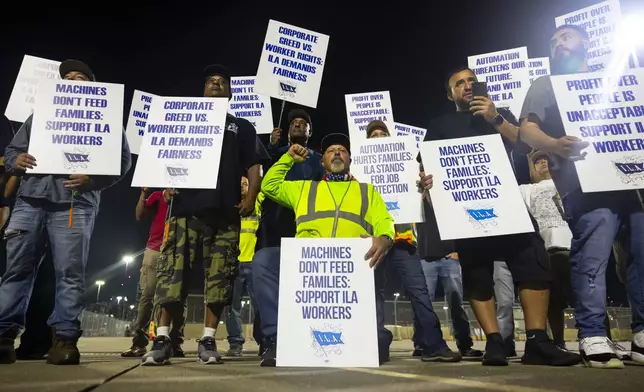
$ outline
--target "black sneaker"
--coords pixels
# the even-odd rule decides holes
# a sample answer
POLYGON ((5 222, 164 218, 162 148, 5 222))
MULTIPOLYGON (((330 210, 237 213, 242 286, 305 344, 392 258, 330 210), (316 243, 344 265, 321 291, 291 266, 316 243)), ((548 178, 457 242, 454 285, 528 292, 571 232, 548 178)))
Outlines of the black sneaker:
POLYGON ((518 357, 515 346, 515 342, 513 336, 510 336, 504 340, 504 345, 506 349, 506 356, 507 358, 511 358, 518 357))
POLYGON ((412 357, 421 357, 423 352, 421 348, 417 347, 415 347, 412 353, 412 357))
POLYGON ((0 364, 10 364, 15 363, 17 359, 16 354, 15 347, 14 349, 15 343, 15 339, 6 337, 0 337, 0 364))
POLYGON ((521 359, 521 363, 525 365, 569 366, 572 366, 581 363, 581 356, 577 354, 562 348, 554 343, 547 335, 545 331, 540 331, 528 338, 526 342, 524 355, 521 359))
POLYGON ((506 355, 506 351, 503 339, 499 333, 494 333, 487 336, 487 341, 482 363, 485 366, 508 366, 508 360, 506 355))
POLYGON ((80 353, 77 346, 78 339, 81 334, 79 333, 78 335, 73 337, 61 336, 56 336, 54 339, 53 344, 47 355, 47 363, 57 365, 78 365, 80 362, 80 353))
POLYGON ((181 343, 178 343, 174 342, 173 345, 173 358, 184 358, 187 356, 186 355, 182 347, 181 343))
POLYGON ((265 367, 275 367, 276 365, 276 349, 274 345, 267 345, 267 348, 262 355, 261 358, 260 366, 265 367))
POLYGON ((173 347, 171 339, 167 336, 161 335, 154 338, 151 350, 142 357, 142 366, 153 366, 168 365, 170 364, 170 360, 173 356, 173 347))
POLYGON ((138 347, 133 345, 133 346, 129 348, 129 349, 122 353, 121 352, 121 357, 129 358, 140 357, 141 357, 146 354, 147 350, 146 347, 138 347))
POLYGON ((459 350, 463 358, 480 358, 484 355, 483 351, 471 348, 464 350, 459 350))
POLYGON ((424 362, 460 362, 462 358, 461 354, 457 352, 451 351, 448 347, 444 347, 443 349, 439 351, 434 353, 429 353, 424 350, 421 359, 424 362))

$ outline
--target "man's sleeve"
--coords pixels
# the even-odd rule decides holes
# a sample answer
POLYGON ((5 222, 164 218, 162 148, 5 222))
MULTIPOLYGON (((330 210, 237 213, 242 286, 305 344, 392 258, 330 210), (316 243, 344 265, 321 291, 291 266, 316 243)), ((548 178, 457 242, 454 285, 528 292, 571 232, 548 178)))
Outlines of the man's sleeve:
POLYGON ((261 185, 261 190, 265 196, 286 207, 295 210, 305 181, 285 181, 286 175, 293 165, 295 161, 290 154, 284 154, 271 168, 265 175, 261 185))
POLYGON ((542 76, 534 81, 531 85, 524 100, 520 116, 520 120, 526 119, 539 125, 546 119, 546 108, 552 104, 554 94, 549 76, 542 76))
POLYGON ((4 154, 4 158, 5 170, 8 172, 17 170, 15 167, 16 160, 19 155, 27 152, 28 148, 33 115, 30 115, 20 128, 9 144, 6 148, 4 154))
POLYGON ((255 154, 259 164, 264 165, 268 164, 271 162, 271 158, 258 135, 257 134, 256 139, 255 154))
POLYGON ((371 193, 371 203, 369 211, 373 227, 373 236, 377 237, 385 235, 393 239, 395 236, 394 221, 387 209, 383 199, 380 194, 376 191, 374 187, 370 185, 371 193))
POLYGON ((110 187, 119 182, 125 175, 131 167, 131 154, 128 142, 126 136, 125 130, 123 128, 122 133, 122 141, 121 162, 121 166, 120 175, 112 176, 91 176, 92 180, 92 190, 100 191, 110 187))
POLYGON ((261 163, 258 154, 258 143, 262 144, 258 139, 254 126, 248 121, 244 119, 237 119, 236 123, 238 126, 238 148, 241 166, 246 170, 255 165, 261 163))
POLYGON ((154 207, 160 200, 162 196, 162 192, 158 191, 157 191, 155 192, 154 192, 147 198, 146 203, 146 207, 149 208, 154 207))

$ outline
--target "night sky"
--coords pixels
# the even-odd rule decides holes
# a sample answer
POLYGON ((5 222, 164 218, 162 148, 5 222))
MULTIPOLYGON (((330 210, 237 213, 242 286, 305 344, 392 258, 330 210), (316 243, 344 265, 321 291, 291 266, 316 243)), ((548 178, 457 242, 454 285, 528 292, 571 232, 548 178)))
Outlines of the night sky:
MULTIPOLYGON (((203 89, 202 69, 209 63, 227 64, 235 76, 255 75, 269 18, 329 35, 329 44, 317 109, 304 108, 312 115, 314 135, 310 145, 317 147, 322 136, 332 132, 347 132, 344 94, 390 90, 396 122, 426 127, 430 118, 455 108, 446 98, 443 85, 446 71, 467 63, 467 56, 522 46, 528 47, 530 57, 548 56, 548 42, 554 28, 554 17, 594 4, 596 0, 506 0, 464 1, 421 1, 395 2, 397 7, 377 7, 374 2, 352 7, 333 7, 331 2, 233 2, 181 3, 182 7, 108 7, 87 3, 49 7, 31 5, 29 9, 6 12, 0 27, 0 50, 2 65, 0 76, 0 106, 4 111, 24 54, 61 61, 70 57, 87 62, 100 81, 125 84, 124 121, 127 121, 132 94, 135 89, 166 96, 201 96, 203 89)), ((126 279, 125 266, 118 264, 123 255, 142 249, 146 244, 149 222, 136 223, 134 215, 139 189, 130 187, 133 168, 119 184, 103 192, 100 212, 94 232, 87 274, 88 296, 95 295, 94 280, 101 279, 108 281, 100 296, 123 295, 134 298, 141 257, 127 270, 131 279, 126 279)), ((610 296, 624 302, 623 291, 611 270, 610 296)), ((640 0, 621 0, 623 14, 638 9, 640 0)), ((272 101, 275 123, 279 115, 280 101, 272 101)), ((286 111, 294 107, 287 103, 286 111)))

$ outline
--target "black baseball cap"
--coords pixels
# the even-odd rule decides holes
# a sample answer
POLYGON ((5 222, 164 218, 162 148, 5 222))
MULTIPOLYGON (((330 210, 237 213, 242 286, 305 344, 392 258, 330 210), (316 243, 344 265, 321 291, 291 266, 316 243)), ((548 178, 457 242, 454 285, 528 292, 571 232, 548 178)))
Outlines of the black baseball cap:
POLYGON ((204 77, 209 77, 215 75, 220 75, 227 79, 229 82, 231 77, 231 76, 230 72, 228 68, 222 65, 218 64, 212 64, 207 66, 204 70, 204 77))
POLYGON ((289 112, 288 117, 288 121, 289 125, 295 118, 300 118, 306 120, 310 127, 311 123, 311 120, 309 115, 305 110, 301 109, 294 109, 289 112))
POLYGON ((372 132, 376 129, 380 129, 386 131, 388 135, 390 132, 388 128, 384 122, 380 120, 372 120, 367 126, 366 131, 368 139, 370 137, 372 132))
POLYGON ((64 61, 60 64, 59 69, 60 77, 63 78, 70 72, 81 72, 91 80, 95 81, 96 80, 95 76, 93 72, 88 65, 81 61, 72 59, 69 59, 64 61))
POLYGON ((325 153, 328 148, 333 145, 340 145, 345 147, 351 155, 350 144, 350 140, 348 136, 344 134, 340 133, 333 133, 327 135, 322 139, 321 144, 322 153, 325 153))

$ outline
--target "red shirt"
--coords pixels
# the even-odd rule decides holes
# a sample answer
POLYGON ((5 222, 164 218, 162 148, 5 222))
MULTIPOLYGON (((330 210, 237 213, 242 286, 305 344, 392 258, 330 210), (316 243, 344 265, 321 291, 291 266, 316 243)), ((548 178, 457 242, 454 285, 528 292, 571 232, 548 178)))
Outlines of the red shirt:
POLYGON ((163 192, 159 191, 151 193, 146 202, 146 208, 156 208, 156 210, 149 233, 149 239, 146 247, 152 250, 159 251, 163 242, 166 215, 167 215, 168 206, 163 197, 163 192))

